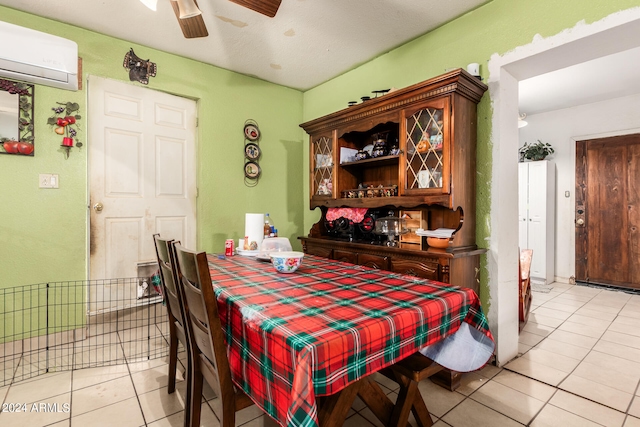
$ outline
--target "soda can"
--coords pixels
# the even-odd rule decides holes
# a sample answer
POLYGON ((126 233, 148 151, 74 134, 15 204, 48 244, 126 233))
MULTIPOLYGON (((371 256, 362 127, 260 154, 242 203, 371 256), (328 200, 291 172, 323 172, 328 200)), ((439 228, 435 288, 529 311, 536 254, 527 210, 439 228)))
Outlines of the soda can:
POLYGON ((232 239, 227 239, 225 242, 225 256, 233 256, 234 252, 234 240, 232 239))

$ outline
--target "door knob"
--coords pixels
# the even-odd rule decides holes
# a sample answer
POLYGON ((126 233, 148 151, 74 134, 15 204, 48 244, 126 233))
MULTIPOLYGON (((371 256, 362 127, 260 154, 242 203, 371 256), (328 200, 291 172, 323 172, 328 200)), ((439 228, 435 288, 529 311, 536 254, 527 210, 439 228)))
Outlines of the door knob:
POLYGON ((584 219, 580 218, 576 220, 576 224, 579 226, 583 226, 584 224, 584 219))
POLYGON ((94 204, 93 208, 94 208, 95 211, 99 212, 103 210, 103 206, 102 204, 98 202, 99 203, 94 204))

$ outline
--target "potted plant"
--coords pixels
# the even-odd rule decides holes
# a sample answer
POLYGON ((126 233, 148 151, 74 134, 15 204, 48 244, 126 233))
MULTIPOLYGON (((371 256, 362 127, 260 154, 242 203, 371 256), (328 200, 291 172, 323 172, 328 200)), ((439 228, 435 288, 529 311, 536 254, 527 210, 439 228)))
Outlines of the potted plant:
POLYGON ((539 140, 534 143, 530 143, 526 142, 519 150, 520 158, 520 162, 524 161, 524 159, 532 160, 534 161, 543 160, 549 155, 554 153, 554 150, 549 143, 543 143, 539 140))

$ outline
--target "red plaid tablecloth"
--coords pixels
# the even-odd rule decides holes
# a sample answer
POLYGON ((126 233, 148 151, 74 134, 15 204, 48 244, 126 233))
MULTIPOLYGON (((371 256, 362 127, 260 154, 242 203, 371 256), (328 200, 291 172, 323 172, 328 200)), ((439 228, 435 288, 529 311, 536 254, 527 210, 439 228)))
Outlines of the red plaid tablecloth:
POLYGON ((283 426, 318 426, 316 397, 336 393, 351 383, 409 356, 424 346, 432 344, 454 333, 464 321, 492 338, 477 295, 471 290, 312 256, 306 254, 302 266, 292 274, 277 273, 270 264, 250 258, 238 256, 221 259, 209 255, 210 271, 226 336, 233 380, 260 407, 283 426))

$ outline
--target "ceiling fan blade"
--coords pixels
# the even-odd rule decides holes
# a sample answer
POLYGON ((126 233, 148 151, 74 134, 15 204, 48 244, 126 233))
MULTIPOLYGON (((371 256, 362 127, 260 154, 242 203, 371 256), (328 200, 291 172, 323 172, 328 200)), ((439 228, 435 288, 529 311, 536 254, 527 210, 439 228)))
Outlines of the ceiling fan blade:
POLYGON ((250 9, 257 12, 265 15, 269 17, 274 17, 276 14, 281 3, 281 0, 229 0, 232 2, 250 9))
MULTIPOLYGON (((190 18, 180 19, 180 12, 177 1, 170 1, 181 29, 185 38, 191 38, 206 37, 208 36, 208 32, 205 24, 202 15, 198 15, 190 18)), ((197 5, 196 0, 193 0, 196 5, 197 5)))

